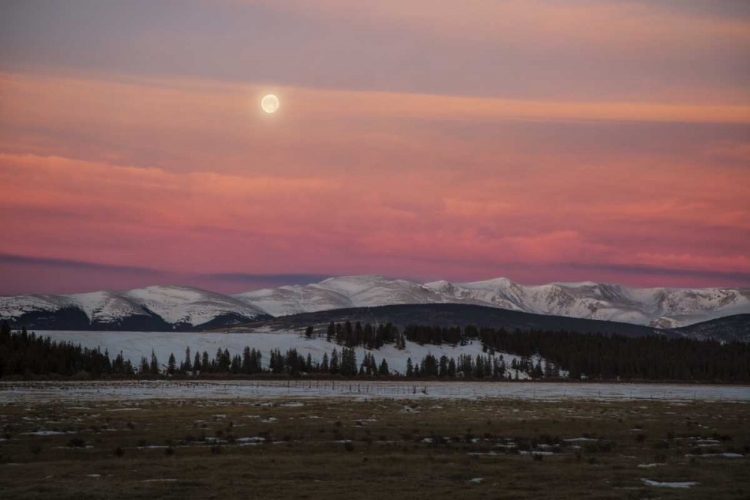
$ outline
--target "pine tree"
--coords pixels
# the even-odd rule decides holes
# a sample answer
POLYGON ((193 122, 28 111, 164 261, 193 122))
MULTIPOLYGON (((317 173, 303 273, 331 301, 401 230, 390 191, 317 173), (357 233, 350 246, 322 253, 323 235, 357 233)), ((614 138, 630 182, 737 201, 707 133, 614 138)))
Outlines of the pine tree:
POLYGON ((176 368, 176 361, 175 357, 173 353, 170 353, 169 359, 168 360, 168 364, 167 373, 170 375, 174 375, 176 368))
POLYGON ((150 373, 153 375, 158 375, 159 373, 159 366, 157 358, 153 349, 152 350, 150 365, 150 373))
POLYGON ((439 374, 438 372, 439 377, 444 378, 448 376, 448 360, 447 356, 443 355, 440 359, 439 366, 439 374))
POLYGON ((336 348, 334 348, 331 355, 330 366, 330 372, 333 374, 338 374, 340 369, 339 357, 338 352, 336 348))
POLYGON ((390 373, 389 368, 387 362, 385 358, 383 358, 380 365, 378 372, 379 376, 388 376, 390 373))
POLYGON ((186 347, 185 356, 185 360, 181 371, 185 372, 189 372, 192 371, 190 346, 186 347))
POLYGON ((150 373, 150 368, 148 360, 145 356, 142 356, 141 359, 139 369, 139 373, 140 375, 144 375, 150 373))
POLYGON ((536 365, 533 369, 531 376, 534 378, 540 378, 543 376, 543 372, 540 361, 538 361, 536 365))
POLYGON ((201 372, 204 373, 209 373, 213 370, 211 370, 212 366, 207 351, 204 351, 202 355, 201 372))
POLYGON ((408 359, 407 357, 406 370, 406 377, 413 377, 414 375, 414 369, 412 361, 410 357, 408 359))

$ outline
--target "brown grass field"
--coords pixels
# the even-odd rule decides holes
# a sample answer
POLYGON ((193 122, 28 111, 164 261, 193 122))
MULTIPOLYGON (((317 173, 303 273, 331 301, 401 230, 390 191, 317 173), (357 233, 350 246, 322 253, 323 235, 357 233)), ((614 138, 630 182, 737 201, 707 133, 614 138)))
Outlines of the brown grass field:
POLYGON ((505 399, 422 399, 418 401, 379 399, 364 401, 344 398, 276 399, 162 401, 158 400, 66 403, 8 403, 0 405, 0 496, 4 499, 57 498, 61 499, 248 498, 277 499, 387 499, 646 498, 750 498, 750 405, 738 403, 627 401, 612 402, 571 400, 540 402, 505 399), (678 489, 647 485, 642 479, 663 482, 697 482, 690 488, 678 489))

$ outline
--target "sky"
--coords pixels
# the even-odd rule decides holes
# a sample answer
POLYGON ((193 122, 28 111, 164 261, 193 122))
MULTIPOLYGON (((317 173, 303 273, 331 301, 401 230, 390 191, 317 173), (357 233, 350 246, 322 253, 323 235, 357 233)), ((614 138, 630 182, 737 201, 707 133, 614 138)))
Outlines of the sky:
POLYGON ((370 0, 129 0, 3 0, 0 13, 0 294, 76 292, 181 283, 227 293, 317 280, 335 275, 378 274, 403 279, 468 281, 504 277, 526 284, 592 280, 636 286, 750 286, 750 3, 745 0, 463 0, 370 0), (263 114, 259 100, 269 92, 278 96, 282 105, 274 115, 263 114))

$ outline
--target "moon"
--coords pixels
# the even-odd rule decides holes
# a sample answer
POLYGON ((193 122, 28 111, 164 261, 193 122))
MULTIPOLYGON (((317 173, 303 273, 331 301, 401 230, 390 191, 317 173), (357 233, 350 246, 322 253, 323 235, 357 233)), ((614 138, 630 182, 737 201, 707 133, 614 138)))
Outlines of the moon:
POLYGON ((261 102, 261 106, 264 112, 268 114, 272 114, 276 112, 280 106, 280 102, 277 96, 271 94, 267 94, 269 95, 264 96, 261 102))

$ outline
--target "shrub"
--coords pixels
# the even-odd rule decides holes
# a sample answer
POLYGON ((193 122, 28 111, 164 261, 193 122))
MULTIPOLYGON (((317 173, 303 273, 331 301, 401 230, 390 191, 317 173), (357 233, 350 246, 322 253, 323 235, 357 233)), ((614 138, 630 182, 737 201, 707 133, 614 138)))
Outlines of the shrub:
POLYGON ((587 443, 584 447, 585 451, 590 452, 610 452, 614 450, 616 446, 616 442, 609 440, 599 440, 599 441, 587 443))
POLYGON ((84 439, 80 437, 77 436, 72 438, 68 441, 67 446, 73 448, 83 448, 87 445, 84 439))
POLYGON ((655 449, 667 449, 671 446, 670 445, 669 441, 665 440, 661 440, 656 442, 653 445, 655 449))

